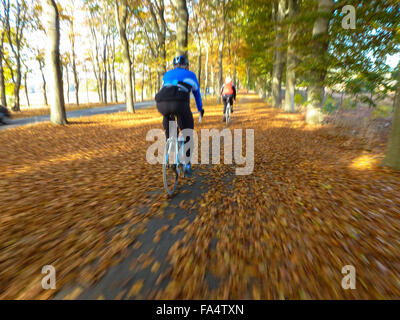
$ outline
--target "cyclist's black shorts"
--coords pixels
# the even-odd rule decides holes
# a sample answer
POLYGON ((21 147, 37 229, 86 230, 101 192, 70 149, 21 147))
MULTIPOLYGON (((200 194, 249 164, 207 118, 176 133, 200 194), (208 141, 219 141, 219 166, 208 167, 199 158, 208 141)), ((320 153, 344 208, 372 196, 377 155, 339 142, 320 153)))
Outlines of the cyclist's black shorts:
POLYGON ((222 96, 224 108, 224 112, 225 114, 227 103, 228 105, 228 100, 232 108, 233 104, 233 94, 231 95, 224 95, 222 96))
POLYGON ((173 121, 175 117, 176 119, 180 130, 189 129, 194 129, 194 123, 193 116, 191 111, 189 102, 179 101, 167 101, 163 102, 158 102, 157 107, 158 111, 163 115, 163 125, 166 135, 167 140, 169 136, 169 121, 173 121))

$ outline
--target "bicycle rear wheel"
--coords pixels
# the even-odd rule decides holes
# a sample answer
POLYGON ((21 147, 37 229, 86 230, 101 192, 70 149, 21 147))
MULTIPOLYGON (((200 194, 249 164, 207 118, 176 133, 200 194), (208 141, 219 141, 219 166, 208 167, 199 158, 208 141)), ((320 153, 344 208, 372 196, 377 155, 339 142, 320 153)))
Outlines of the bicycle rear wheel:
POLYGON ((230 122, 230 120, 231 108, 230 103, 228 103, 226 109, 226 117, 225 115, 226 122, 226 126, 228 126, 230 122))
POLYGON ((169 164, 169 157, 171 153, 172 148, 174 147, 171 140, 169 139, 168 138, 165 149, 165 153, 163 167, 163 181, 164 187, 168 194, 168 195, 172 195, 175 191, 177 186, 178 178, 177 164, 169 164))

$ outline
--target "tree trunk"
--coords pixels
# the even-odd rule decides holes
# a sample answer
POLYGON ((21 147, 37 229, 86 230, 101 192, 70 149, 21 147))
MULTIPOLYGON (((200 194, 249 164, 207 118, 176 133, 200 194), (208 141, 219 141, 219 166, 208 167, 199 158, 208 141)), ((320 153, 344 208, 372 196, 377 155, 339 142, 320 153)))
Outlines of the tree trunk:
POLYGON ((97 54, 96 59, 96 61, 98 73, 98 89, 100 101, 101 102, 103 103, 104 102, 103 87, 103 79, 101 67, 101 61, 97 54))
POLYGON ((16 77, 15 79, 14 74, 9 64, 8 65, 14 85, 14 97, 15 99, 14 106, 11 108, 15 111, 20 111, 20 90, 22 78, 21 67, 21 49, 23 37, 23 30, 27 23, 27 6, 19 1, 14 1, 13 7, 16 13, 14 17, 10 18, 9 14, 10 10, 10 1, 3 1, 4 14, 1 19, 3 23, 2 30, 7 32, 7 36, 10 50, 13 54, 15 60, 16 68, 16 77), (14 21, 15 25, 14 27, 11 27, 10 21, 14 21))
POLYGON ((150 67, 149 69, 149 88, 148 86, 149 90, 149 97, 152 97, 152 72, 150 67))
POLYGON ((103 96, 101 71, 99 57, 99 47, 96 33, 96 29, 94 25, 94 23, 91 18, 89 21, 90 22, 90 26, 91 34, 94 39, 95 47, 95 55, 91 54, 91 60, 93 68, 93 71, 96 79, 97 87, 97 91, 100 103, 101 102, 103 102, 103 96))
POLYGON ((286 84, 285 101, 284 112, 295 112, 294 100, 296 79, 295 71, 296 63, 296 54, 295 49, 294 42, 296 35, 296 27, 292 20, 295 18, 297 9, 297 0, 289 0, 289 17, 291 21, 288 32, 288 44, 287 55, 286 84))
POLYGON ((135 64, 135 39, 136 35, 133 40, 132 53, 132 75, 133 93, 133 101, 136 102, 136 81, 135 64))
POLYGON ((247 66, 247 71, 246 69, 247 77, 247 88, 246 90, 248 94, 250 90, 250 68, 251 67, 247 66))
POLYGON ((272 103, 273 107, 280 108, 282 103, 282 77, 284 66, 284 54, 283 41, 284 36, 282 23, 285 16, 286 0, 279 0, 277 7, 274 3, 273 8, 274 8, 275 24, 275 32, 276 32, 274 44, 274 59, 272 77, 272 103))
POLYGON ((114 98, 114 102, 117 103, 118 103, 118 94, 117 85, 117 81, 115 73, 115 69, 114 62, 112 66, 113 80, 113 84, 114 98))
POLYGON ((165 36, 162 44, 161 47, 161 59, 162 61, 160 66, 159 64, 160 76, 158 87, 157 89, 160 89, 162 85, 162 82, 163 76, 166 72, 166 55, 165 40, 165 36))
POLYGON ((69 75, 68 66, 66 63, 65 68, 66 73, 67 89, 67 99, 69 105, 70 103, 70 88, 69 75))
POLYGON ((95 70, 97 66, 97 75, 96 79, 98 82, 98 88, 99 98, 100 102, 104 102, 103 87, 103 80, 101 68, 101 61, 99 55, 99 46, 97 41, 97 37, 95 31, 93 31, 94 36, 95 34, 95 38, 96 58, 96 64, 94 67, 95 70))
POLYGON ((14 86, 14 96, 15 100, 13 108, 12 107, 13 111, 20 111, 20 91, 22 75, 21 74, 21 63, 19 58, 17 61, 16 76, 16 80, 14 86))
POLYGON ((76 103, 79 107, 79 79, 76 64, 75 42, 75 37, 74 26, 73 22, 71 22, 71 36, 70 36, 72 51, 72 69, 74 77, 75 96, 76 100, 76 103))
POLYGON ((261 91, 262 97, 265 100, 267 97, 267 92, 266 83, 265 79, 262 79, 262 83, 261 87, 262 93, 261 91))
POLYGON ((134 70, 134 67, 133 70, 133 92, 134 90, 133 94, 133 98, 135 102, 136 100, 136 93, 137 95, 136 90, 136 74, 134 70))
POLYGON ((141 100, 143 103, 144 99, 144 85, 145 71, 146 55, 147 54, 144 54, 143 59, 142 73, 141 90, 141 100))
POLYGON ((111 66, 110 62, 110 58, 112 58, 111 53, 111 49, 109 45, 107 49, 109 53, 108 55, 107 64, 108 76, 109 74, 108 88, 110 95, 110 102, 114 101, 113 94, 113 80, 111 66))
POLYGON ((96 65, 94 60, 92 56, 90 60, 91 61, 93 69, 93 71, 96 81, 96 88, 99 100, 100 101, 102 100, 101 96, 102 97, 100 84, 99 77, 97 73, 96 65))
MULTIPOLYGON (((394 112, 392 122, 392 127, 387 151, 386 156, 383 162, 383 165, 389 166, 397 170, 400 170, 400 82, 398 82, 398 86, 397 91, 395 97, 395 101, 396 103, 394 107, 394 112)), ((400 68, 397 69, 400 71, 400 68)))
POLYGON ((118 98, 117 83, 115 71, 115 39, 113 35, 113 48, 112 65, 113 82, 114 94, 114 102, 117 103, 118 103, 118 98))
POLYGON ((104 66, 104 70, 103 83, 103 103, 107 104, 108 103, 107 88, 108 74, 106 66, 104 66))
POLYGON ((201 66, 202 58, 202 51, 201 46, 200 35, 198 35, 198 51, 199 49, 198 57, 197 74, 198 81, 201 88, 201 74, 202 70, 201 66))
POLYGON ((155 93, 151 96, 154 97, 157 91, 157 89, 158 83, 156 78, 154 78, 154 80, 152 84, 152 92, 155 93))
POLYGON ((106 35, 105 44, 104 43, 103 54, 103 70, 104 68, 103 77, 103 103, 107 104, 108 103, 107 88, 108 77, 107 66, 107 51, 108 35, 106 35))
POLYGON ((104 99, 103 84, 103 74, 102 76, 100 61, 98 65, 99 75, 99 86, 100 96, 100 100, 103 104, 104 103, 104 99))
POLYGON ((216 91, 215 77, 214 70, 214 66, 212 63, 211 68, 211 83, 213 91, 214 96, 215 95, 217 94, 216 91))
POLYGON ((160 13, 160 18, 162 22, 162 31, 160 32, 158 37, 159 39, 160 50, 159 51, 159 58, 160 62, 158 66, 159 78, 159 80, 157 90, 161 89, 163 76, 166 72, 166 47, 165 43, 166 39, 166 23, 164 19, 164 9, 162 9, 162 13, 160 13))
POLYGON ((5 33, 4 29, 1 33, 0 52, 0 97, 0 104, 5 107, 7 107, 7 103, 5 91, 5 81, 4 74, 3 61, 4 57, 3 50, 5 34, 5 33))
MULTIPOLYGON (((223 4, 222 17, 223 23, 221 39, 219 45, 219 90, 221 89, 224 83, 223 74, 223 53, 226 33, 225 31, 226 27, 225 10, 225 4, 223 4)), ((218 92, 217 95, 217 103, 221 103, 221 99, 220 92, 218 92)))
POLYGON ((38 60, 39 66, 41 72, 43 84, 42 85, 43 96, 44 104, 45 105, 47 106, 48 105, 48 101, 46 89, 46 81, 44 72, 43 67, 44 69, 44 62, 40 60, 39 61, 40 57, 38 60))
POLYGON ((345 91, 342 91, 341 94, 340 102, 338 110, 339 109, 341 109, 343 105, 344 99, 345 91))
POLYGON ((126 30, 128 17, 127 0, 116 0, 117 17, 118 23, 120 36, 122 45, 122 54, 124 66, 125 84, 126 89, 125 90, 126 99, 127 111, 134 113, 133 91, 132 80, 131 73, 132 75, 132 68, 129 51, 129 45, 128 40, 126 34, 126 30))
POLYGON ((30 103, 28 91, 27 80, 27 72, 25 72, 24 75, 24 89, 27 101, 28 108, 29 106, 30 108, 30 103))
POLYGON ((324 95, 324 83, 327 70, 326 52, 329 44, 328 31, 330 19, 325 16, 332 11, 334 0, 318 0, 318 12, 319 16, 315 21, 312 33, 313 44, 313 60, 317 63, 314 63, 314 67, 311 68, 310 79, 310 84, 307 104, 306 117, 306 122, 309 124, 319 124, 323 121, 322 109, 321 111, 324 95))
POLYGON ((5 84, 4 71, 2 62, 2 58, 0 56, 0 95, 1 99, 0 100, 0 104, 5 107, 7 107, 7 103, 5 89, 5 84))
POLYGON ((186 55, 187 53, 188 39, 188 20, 189 18, 186 4, 186 0, 175 0, 175 4, 177 9, 177 14, 178 18, 177 25, 177 32, 176 49, 177 55, 186 55))
POLYGON ((208 77, 209 72, 208 68, 209 58, 209 52, 208 45, 209 44, 205 43, 206 54, 205 67, 205 75, 204 92, 205 97, 206 95, 207 89, 209 84, 208 77))
POLYGON ((234 62, 233 77, 233 83, 236 88, 237 86, 237 70, 236 66, 237 64, 237 55, 235 55, 234 58, 234 62))
POLYGON ((59 50, 60 36, 60 32, 59 15, 57 6, 54 0, 41 0, 46 24, 47 44, 46 59, 49 63, 49 71, 52 87, 51 94, 52 92, 52 102, 50 108, 50 119, 52 123, 62 125, 67 124, 62 79, 62 74, 60 62, 60 54, 59 50))
POLYGON ((75 57, 73 59, 73 65, 74 83, 75 89, 76 103, 79 107, 79 79, 77 71, 75 57))

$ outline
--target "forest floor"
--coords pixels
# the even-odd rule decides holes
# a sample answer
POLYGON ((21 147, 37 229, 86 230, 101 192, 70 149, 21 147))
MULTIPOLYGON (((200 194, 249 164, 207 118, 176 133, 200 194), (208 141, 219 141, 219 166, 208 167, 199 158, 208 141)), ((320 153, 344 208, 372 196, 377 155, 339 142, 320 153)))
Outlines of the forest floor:
MULTIPOLYGON (((49 123, 0 131, 2 160, 0 166, 0 299, 74 299, 78 298, 111 299, 337 299, 347 298, 363 299, 400 298, 400 173, 379 166, 385 151, 385 142, 372 144, 358 137, 352 137, 331 126, 306 126, 302 114, 285 114, 269 107, 255 95, 240 95, 230 128, 254 129, 254 171, 249 175, 235 175, 236 164, 196 165, 193 178, 180 181, 177 195, 169 199, 163 191, 161 165, 150 165, 146 160, 146 151, 152 143, 145 140, 149 129, 161 128, 161 117, 155 108, 138 110, 135 114, 122 113, 74 119, 69 126, 54 126, 49 123), (42 270, 46 264, 56 268, 56 290, 42 290, 42 270), (343 277, 342 268, 350 264, 356 268, 356 290, 344 290, 341 285, 343 277)), ((203 121, 200 125, 195 114, 195 129, 224 129, 221 105, 207 105, 203 121)))

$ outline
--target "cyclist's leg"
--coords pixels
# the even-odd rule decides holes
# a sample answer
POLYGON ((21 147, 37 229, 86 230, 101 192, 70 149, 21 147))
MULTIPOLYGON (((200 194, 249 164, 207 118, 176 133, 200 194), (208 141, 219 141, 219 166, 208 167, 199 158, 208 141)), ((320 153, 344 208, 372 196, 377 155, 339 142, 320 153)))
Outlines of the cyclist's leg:
POLYGON ((222 96, 223 104, 223 121, 225 121, 225 115, 227 104, 227 98, 226 96, 222 96))
POLYGON ((167 141, 169 137, 169 121, 171 121, 171 114, 167 114, 169 115, 164 115, 163 118, 163 127, 165 132, 166 138, 167 141))
POLYGON ((193 115, 190 109, 190 105, 188 104, 183 108, 182 108, 181 112, 177 113, 177 119, 178 125, 181 131, 185 130, 186 129, 191 129, 188 134, 185 138, 185 145, 187 149, 186 155, 189 160, 188 163, 189 165, 191 162, 191 151, 192 151, 194 147, 193 134, 194 124, 193 115))
POLYGON ((228 101, 227 96, 223 95, 225 96, 222 96, 223 104, 224 108, 223 109, 223 113, 225 114, 228 101))
POLYGON ((170 132, 169 131, 169 123, 172 119, 173 121, 172 113, 173 115, 173 104, 169 101, 163 101, 157 103, 157 108, 159 112, 163 115, 163 127, 165 132, 166 138, 166 140, 168 140, 170 132))
POLYGON ((231 107, 231 112, 233 112, 233 95, 230 95, 229 98, 230 103, 231 107))

